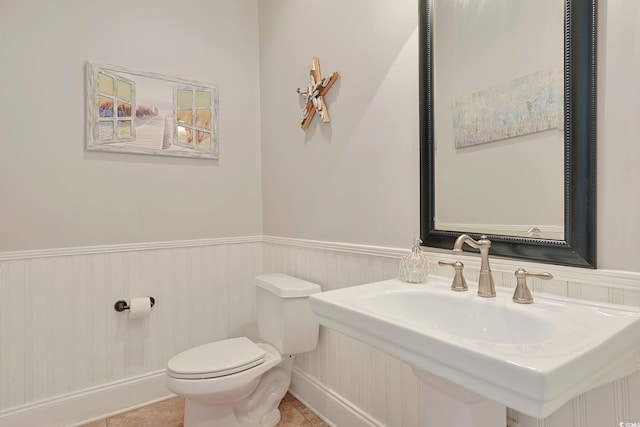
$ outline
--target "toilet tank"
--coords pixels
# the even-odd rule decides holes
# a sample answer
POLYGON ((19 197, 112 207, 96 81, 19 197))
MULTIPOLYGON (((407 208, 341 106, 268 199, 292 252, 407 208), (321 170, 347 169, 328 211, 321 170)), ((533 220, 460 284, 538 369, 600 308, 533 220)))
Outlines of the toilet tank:
POLYGON ((319 285, 280 273, 256 276, 254 282, 256 289, 256 309, 259 334, 262 339, 278 348, 282 355, 302 353, 312 351, 317 346, 319 326, 310 307, 308 299, 309 295, 322 291, 319 285))

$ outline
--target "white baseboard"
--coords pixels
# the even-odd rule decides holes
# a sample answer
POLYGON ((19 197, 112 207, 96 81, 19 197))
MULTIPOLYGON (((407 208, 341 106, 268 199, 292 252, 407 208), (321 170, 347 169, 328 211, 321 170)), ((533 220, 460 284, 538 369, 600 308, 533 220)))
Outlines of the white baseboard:
POLYGON ((59 427, 76 426, 105 418, 163 400, 170 398, 174 396, 164 385, 165 370, 156 372, 65 395, 51 399, 0 412, 0 427, 29 427, 38 426, 59 427))
POLYGON ((333 391, 298 369, 294 366, 292 373, 291 384, 289 391, 292 395, 326 422, 333 427, 385 427, 380 422, 372 418, 367 414, 333 391))
MULTIPOLYGON (((78 426, 106 418, 176 396, 165 387, 164 377, 166 372, 162 370, 156 372, 53 398, 0 412, 0 427, 31 427, 36 426, 59 427, 78 426)), ((381 423, 368 415, 345 399, 303 372, 294 367, 292 374, 290 393, 333 427, 385 427, 381 423)))

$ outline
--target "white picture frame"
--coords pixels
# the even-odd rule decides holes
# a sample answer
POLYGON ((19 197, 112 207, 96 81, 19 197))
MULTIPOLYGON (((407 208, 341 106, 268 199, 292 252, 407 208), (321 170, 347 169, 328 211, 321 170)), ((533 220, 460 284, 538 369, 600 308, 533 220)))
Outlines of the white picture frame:
POLYGON ((87 62, 85 68, 86 96, 86 150, 91 151, 114 152, 207 159, 218 159, 219 150, 218 129, 218 89, 215 85, 148 72, 137 71, 117 66, 87 62))

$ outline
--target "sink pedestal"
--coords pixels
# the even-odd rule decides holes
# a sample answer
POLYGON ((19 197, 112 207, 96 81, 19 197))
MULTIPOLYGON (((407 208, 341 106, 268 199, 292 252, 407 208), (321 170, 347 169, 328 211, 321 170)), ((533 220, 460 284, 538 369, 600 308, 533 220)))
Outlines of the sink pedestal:
POLYGON ((423 386, 422 403, 422 427, 456 426, 475 427, 489 427, 506 426, 506 407, 437 376, 423 370, 414 367, 413 371, 422 381, 423 386))

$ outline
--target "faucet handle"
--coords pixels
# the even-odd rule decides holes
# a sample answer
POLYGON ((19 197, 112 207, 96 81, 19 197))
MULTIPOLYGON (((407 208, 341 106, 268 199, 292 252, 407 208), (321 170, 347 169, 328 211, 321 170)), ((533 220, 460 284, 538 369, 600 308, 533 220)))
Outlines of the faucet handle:
POLYGON ((539 278, 545 280, 549 280, 554 277, 549 273, 531 273, 522 268, 518 268, 515 272, 515 274, 517 281, 516 288, 512 299, 514 302, 522 304, 529 304, 533 302, 533 298, 529 289, 526 282, 526 277, 532 277, 539 278))
POLYGON ((451 289, 455 291, 467 291, 468 287, 465 279, 463 273, 464 264, 458 260, 454 262, 447 262, 442 260, 438 260, 438 265, 443 266, 452 266, 454 269, 454 277, 452 282, 451 289))

